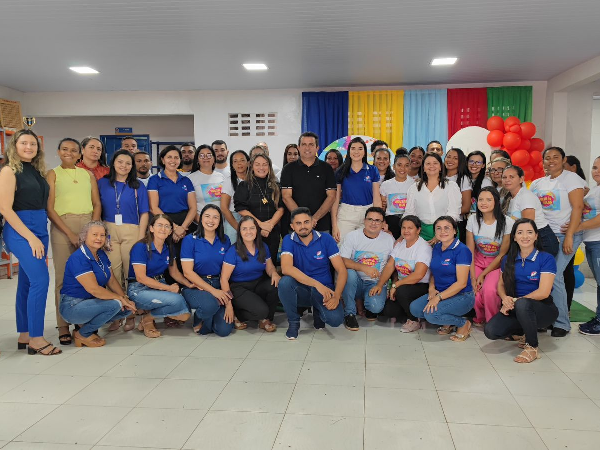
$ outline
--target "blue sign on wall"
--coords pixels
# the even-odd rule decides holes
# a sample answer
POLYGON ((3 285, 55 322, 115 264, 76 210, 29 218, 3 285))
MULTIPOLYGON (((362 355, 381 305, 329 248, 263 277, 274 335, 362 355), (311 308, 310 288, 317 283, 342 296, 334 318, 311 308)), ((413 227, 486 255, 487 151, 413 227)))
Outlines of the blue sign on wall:
POLYGON ((116 127, 115 130, 115 134, 120 135, 122 134, 123 135, 133 134, 133 128, 131 127, 116 127))

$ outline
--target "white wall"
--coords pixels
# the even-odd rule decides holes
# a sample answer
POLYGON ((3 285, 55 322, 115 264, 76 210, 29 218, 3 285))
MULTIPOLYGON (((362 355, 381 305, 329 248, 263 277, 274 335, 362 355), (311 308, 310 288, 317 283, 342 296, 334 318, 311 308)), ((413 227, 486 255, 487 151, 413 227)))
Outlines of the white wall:
MULTIPOLYGON (((232 150, 240 148, 246 150, 259 141, 264 140, 268 143, 274 163, 281 166, 285 146, 292 142, 296 142, 301 130, 301 89, 280 90, 228 91, 91 92, 25 93, 23 97, 23 112, 38 118, 47 117, 100 116, 194 115, 194 134, 196 144, 209 143, 216 139, 224 139, 232 150), (278 136, 268 137, 228 137, 228 112, 278 112, 278 136)), ((336 88, 312 89, 329 91, 344 90, 368 90, 483 87, 490 86, 533 85, 533 121, 538 129, 537 136, 544 137, 546 105, 546 81, 525 81, 516 83, 442 85, 420 86, 377 86, 357 88, 340 87, 336 88)), ((330 143, 321 143, 323 147, 330 143)))
POLYGON ((135 134, 150 134, 151 139, 157 141, 193 141, 194 131, 194 119, 192 115, 186 116, 143 116, 85 117, 36 117, 36 124, 32 129, 44 138, 44 146, 46 154, 46 163, 48 168, 53 168, 60 164, 56 151, 58 143, 63 137, 71 137, 80 140, 89 135, 96 136, 106 134, 110 135, 114 133, 116 127, 132 127, 135 134))
POLYGON ((22 101, 23 96, 23 92, 12 89, 2 86, 0 86, 0 98, 3 99, 15 101, 22 101))
POLYGON ((592 162, 596 157, 600 156, 600 99, 592 100, 592 124, 590 156, 590 162, 592 162))

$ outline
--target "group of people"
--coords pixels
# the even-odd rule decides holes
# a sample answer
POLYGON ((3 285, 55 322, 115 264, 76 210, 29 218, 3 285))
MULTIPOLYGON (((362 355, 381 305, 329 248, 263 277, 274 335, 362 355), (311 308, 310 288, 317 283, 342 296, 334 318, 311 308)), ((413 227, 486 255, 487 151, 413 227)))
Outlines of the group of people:
MULTIPOLYGON (((375 141, 369 150, 360 136, 350 141, 345 158, 335 149, 319 159, 319 136, 308 131, 285 149, 282 169, 272 162, 267 144, 261 141, 249 151, 230 151, 221 139, 209 145, 165 146, 158 155, 159 173, 151 175, 151 156, 138 150, 134 137, 126 137, 107 165, 103 145, 97 138, 63 139, 57 149, 61 164, 47 172, 38 137, 30 129, 16 132, 8 145, 6 166, 0 171, 0 212, 5 218, 4 241, 20 262, 16 306, 18 346, 31 354, 54 355, 62 351, 43 338, 44 317, 49 280, 46 257, 50 240, 53 254, 56 312, 60 344, 95 347, 107 344, 97 331, 107 323, 110 331, 138 329, 151 339, 161 336, 155 321, 162 318, 166 327, 180 327, 192 316, 195 333, 226 336, 255 322, 268 333, 278 329, 273 319, 280 303, 288 319, 287 339, 299 338, 301 315, 311 309, 315 329, 344 324, 348 330, 359 330, 358 319, 402 321, 401 332, 415 332, 427 322, 438 326, 437 333, 460 343, 470 336, 472 326, 482 326, 488 339, 513 338, 523 350, 515 362, 531 362, 538 358, 538 330, 552 328, 552 336, 563 337, 570 331, 569 310, 574 283, 569 283, 569 266, 582 240, 594 275, 600 278, 600 219, 596 219, 600 187, 587 188, 580 165, 568 161, 563 150, 552 146, 542 153, 546 176, 525 187, 523 169, 512 165, 507 152, 493 151, 488 166, 486 155, 476 150, 467 155, 455 147, 445 153, 440 142, 392 152, 384 141, 375 141)), ((579 327, 581 333, 600 335, 600 299, 597 318, 579 327)), ((591 175, 600 186, 600 161, 595 160, 591 175)))

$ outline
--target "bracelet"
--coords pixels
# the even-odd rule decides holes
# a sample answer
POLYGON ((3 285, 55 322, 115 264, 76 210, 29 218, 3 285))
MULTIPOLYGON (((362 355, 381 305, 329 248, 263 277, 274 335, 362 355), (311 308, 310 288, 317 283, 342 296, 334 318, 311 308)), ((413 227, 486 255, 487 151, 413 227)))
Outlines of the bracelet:
POLYGON ((441 300, 439 301, 443 301, 443 299, 441 295, 442 294, 438 292, 437 295, 437 297, 441 300))

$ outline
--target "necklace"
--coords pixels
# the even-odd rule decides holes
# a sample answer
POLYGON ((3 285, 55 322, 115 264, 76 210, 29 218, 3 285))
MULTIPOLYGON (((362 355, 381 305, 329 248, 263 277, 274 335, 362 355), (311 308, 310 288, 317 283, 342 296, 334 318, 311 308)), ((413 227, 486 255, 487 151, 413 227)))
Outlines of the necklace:
POLYGON ((266 205, 268 202, 265 192, 264 194, 257 180, 256 186, 257 185, 261 194, 262 198, 261 197, 261 202, 266 205))
POLYGON ((78 184, 77 177, 77 172, 76 168, 69 170, 74 170, 75 172, 75 176, 73 177, 70 175, 67 169, 63 168, 63 169, 69 178, 71 178, 74 184, 78 184))

